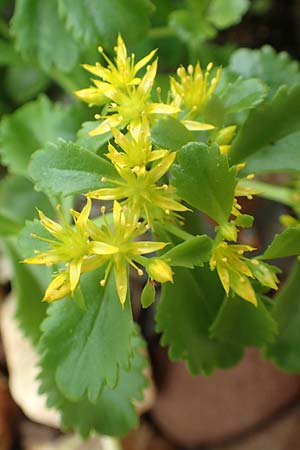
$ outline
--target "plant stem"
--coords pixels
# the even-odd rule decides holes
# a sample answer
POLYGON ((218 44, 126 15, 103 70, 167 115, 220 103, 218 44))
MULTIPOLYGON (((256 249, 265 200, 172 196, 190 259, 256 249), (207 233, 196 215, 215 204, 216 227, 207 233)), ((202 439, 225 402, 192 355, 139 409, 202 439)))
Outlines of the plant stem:
POLYGON ((121 440, 120 442, 120 440, 116 438, 108 437, 105 436, 101 438, 101 442, 103 450, 122 450, 121 440))
POLYGON ((166 230, 175 236, 179 237, 180 239, 187 240, 194 237, 195 236, 191 234, 182 229, 183 228, 178 227, 175 225, 168 223, 165 228, 166 230))
POLYGON ((300 201, 300 193, 295 190, 282 186, 277 186, 259 181, 250 181, 246 180, 239 183, 245 187, 250 187, 258 192, 257 195, 264 198, 282 203, 288 206, 295 207, 300 201))

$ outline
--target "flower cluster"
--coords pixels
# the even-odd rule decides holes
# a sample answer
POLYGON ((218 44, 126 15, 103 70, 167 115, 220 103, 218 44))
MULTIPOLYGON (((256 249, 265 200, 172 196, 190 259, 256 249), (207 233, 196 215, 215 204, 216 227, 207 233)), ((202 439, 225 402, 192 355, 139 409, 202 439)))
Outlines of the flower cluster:
MULTIPOLYGON (((167 244, 163 242, 143 241, 134 241, 135 238, 145 233, 148 225, 144 222, 136 222, 130 213, 126 216, 125 211, 117 201, 114 202, 113 213, 113 227, 111 228, 105 216, 105 209, 102 209, 104 223, 101 228, 89 219, 91 207, 91 201, 89 197, 85 206, 80 213, 71 210, 75 226, 70 225, 60 211, 59 212, 62 224, 53 221, 39 211, 40 221, 44 228, 52 235, 53 240, 35 235, 32 236, 49 243, 49 250, 42 252, 36 251, 36 255, 23 261, 32 264, 45 264, 49 266, 60 264, 65 265, 55 276, 45 292, 44 301, 50 302, 73 294, 78 285, 81 273, 87 272, 106 265, 105 278, 99 281, 103 287, 110 271, 113 267, 118 295, 121 303, 124 304, 127 296, 128 288, 128 267, 133 266, 141 276, 144 272, 136 264, 144 266, 151 279, 154 272, 153 265, 157 264, 158 258, 146 258, 141 256, 163 249, 167 244)), ((168 265, 165 270, 155 276, 156 281, 172 281, 172 272, 168 265)))
MULTIPOLYGON (((58 208, 61 223, 54 222, 39 211, 40 222, 51 235, 47 241, 50 249, 25 260, 26 263, 58 266, 58 270, 43 296, 45 301, 57 300, 67 295, 73 295, 78 287, 81 274, 105 265, 105 275, 99 285, 104 286, 109 273, 113 271, 120 301, 123 305, 128 295, 128 270, 130 265, 142 276, 144 267, 150 278, 162 283, 173 281, 171 266, 160 256, 147 257, 143 256, 163 249, 168 243, 142 240, 145 232, 155 228, 155 224, 173 221, 177 225, 180 214, 188 210, 177 197, 175 189, 168 181, 168 172, 176 157, 176 152, 152 146, 150 128, 158 117, 171 116, 177 119, 188 129, 194 131, 205 131, 219 146, 221 153, 228 154, 236 129, 234 125, 219 129, 203 120, 203 112, 219 81, 221 69, 217 69, 215 75, 211 74, 213 67, 210 63, 204 72, 198 62, 196 66, 180 67, 177 71, 177 78, 170 77, 170 90, 166 102, 152 102, 152 91, 157 69, 157 59, 152 62, 155 50, 136 63, 134 54, 128 56, 125 44, 119 34, 113 63, 100 47, 100 53, 108 65, 82 66, 99 79, 93 79, 94 86, 75 92, 78 97, 89 104, 103 107, 103 114, 96 114, 97 123, 89 135, 95 136, 110 132, 114 142, 108 143, 106 156, 114 167, 119 178, 113 179, 102 178, 102 182, 110 185, 86 193, 87 202, 81 212, 71 211, 74 224, 70 225, 58 208), (114 201, 112 227, 108 223, 105 213, 105 207, 102 207, 103 223, 101 227, 89 218, 93 199, 104 201, 114 201), (139 71, 144 68, 145 74, 139 77, 139 71)), ((220 242, 217 238, 210 261, 212 271, 216 268, 227 295, 231 289, 243 298, 256 305, 256 295, 248 278, 257 279, 262 285, 277 289, 277 279, 271 267, 257 260, 250 260, 243 256, 245 251, 253 251, 251 247, 236 244, 230 245, 226 241, 237 241, 237 219, 241 220, 240 206, 235 198, 232 213, 236 220, 219 226, 220 242)), ((249 188, 238 185, 236 189, 236 197, 253 195, 249 188)))

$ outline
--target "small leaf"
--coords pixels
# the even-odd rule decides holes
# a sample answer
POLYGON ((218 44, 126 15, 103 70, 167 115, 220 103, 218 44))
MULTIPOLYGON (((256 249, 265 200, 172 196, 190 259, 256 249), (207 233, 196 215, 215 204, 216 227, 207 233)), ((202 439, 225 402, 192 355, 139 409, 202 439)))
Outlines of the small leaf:
POLYGON ((265 344, 273 341, 277 329, 277 324, 260 299, 257 295, 257 308, 251 304, 236 296, 233 297, 227 297, 222 305, 218 314, 214 322, 210 328, 211 336, 222 341, 226 341, 238 343, 244 346, 253 346, 260 347, 265 344))
POLYGON ((42 190, 51 195, 56 195, 61 194, 65 196, 76 193, 83 193, 103 186, 103 181, 100 180, 104 177, 113 178, 119 178, 112 164, 103 158, 71 142, 66 142, 60 139, 57 144, 50 144, 43 150, 36 152, 33 156, 30 167, 30 173, 35 182, 38 190, 42 190))
POLYGON ((259 173, 271 171, 300 170, 300 158, 297 145, 298 145, 300 126, 300 118, 298 112, 300 100, 300 85, 296 85, 290 90, 286 87, 280 88, 273 98, 262 103, 258 108, 251 111, 248 117, 236 136, 231 149, 231 158, 234 163, 247 161, 247 164, 242 173, 259 173))
POLYGON ((152 283, 149 279, 143 289, 141 296, 141 303, 143 308, 147 308, 153 304, 155 300, 155 288, 153 282, 152 283))
POLYGON ((193 237, 179 244, 168 251, 161 256, 172 266, 179 267, 193 268, 196 266, 200 267, 204 265, 209 259, 211 254, 212 240, 206 235, 202 235, 193 237))
POLYGON ((259 80, 254 78, 250 79, 242 79, 240 76, 234 83, 227 85, 225 90, 221 95, 221 100, 222 100, 227 113, 236 113, 244 110, 251 109, 258 105, 266 96, 268 91, 267 86, 259 80))
POLYGON ((99 122, 92 121, 84 122, 81 127, 77 134, 77 139, 76 144, 90 151, 97 152, 103 144, 105 144, 112 136, 111 132, 104 133, 103 135, 94 136, 90 136, 89 133, 91 130, 95 129, 99 122))
MULTIPOLYGON (((58 409, 61 414, 62 428, 66 431, 73 430, 81 434, 84 439, 94 432, 104 435, 117 436, 123 436, 131 429, 138 425, 138 417, 133 402, 138 400, 141 401, 143 397, 142 393, 147 384, 144 374, 145 367, 147 366, 147 360, 143 353, 144 343, 140 337, 136 336, 132 339, 131 343, 133 356, 128 370, 121 369, 119 375, 118 384, 112 389, 105 385, 100 395, 92 404, 85 395, 77 401, 73 402, 66 398, 58 388, 56 382, 56 372, 57 368, 60 363, 61 353, 56 346, 52 345, 51 330, 50 334, 46 333, 43 335, 40 346, 40 350, 42 357, 40 365, 41 367, 39 378, 41 382, 40 393, 46 393, 48 398, 47 405, 58 409)), ((101 371, 99 375, 101 378, 101 371)))
POLYGON ((208 375, 216 368, 228 368, 236 364, 243 354, 242 346, 238 343, 225 342, 219 342, 209 336, 209 329, 215 318, 224 298, 224 292, 215 273, 213 273, 207 267, 191 271, 186 269, 176 269, 174 276, 174 284, 168 283, 162 287, 162 294, 156 315, 157 331, 162 332, 161 345, 169 345, 169 355, 172 360, 182 359, 186 361, 192 374, 202 373, 208 375))
POLYGON ((99 282, 103 277, 103 269, 84 274, 80 286, 85 298, 87 310, 83 312, 76 303, 67 298, 56 303, 49 310, 49 316, 43 324, 42 330, 44 335, 41 345, 41 351, 57 352, 56 384, 65 397, 72 401, 77 401, 86 393, 91 402, 96 401, 105 384, 112 388, 117 384, 120 367, 128 370, 129 360, 132 355, 131 340, 133 332, 133 325, 129 299, 127 299, 123 310, 116 291, 114 279, 111 274, 105 288, 101 287, 99 282))
POLYGON ((251 49, 241 48, 235 51, 231 56, 229 65, 229 69, 233 72, 247 78, 257 77, 270 86, 274 93, 280 86, 285 85, 291 86, 300 82, 300 78, 299 63, 296 61, 292 61, 287 52, 276 53, 272 47, 267 45, 259 49, 251 49))
POLYGON ((271 312, 278 325, 279 332, 276 340, 265 347, 264 356, 270 359, 282 370, 299 373, 300 369, 300 336, 299 332, 300 322, 300 300, 299 296, 300 290, 300 265, 298 260, 284 286, 274 299, 274 306, 271 312))
POLYGON ((43 146, 47 143, 62 138, 71 140, 74 139, 78 128, 81 122, 81 113, 73 108, 68 107, 58 104, 52 104, 46 96, 40 96, 36 101, 28 103, 23 106, 10 115, 3 118, 0 124, 0 152, 2 155, 3 163, 8 166, 11 172, 28 176, 28 164, 32 153, 43 146))
POLYGON ((98 0, 90 0, 84 3, 80 0, 59 0, 59 9, 61 14, 65 17, 67 29, 71 31, 74 37, 79 43, 83 40, 87 45, 94 45, 100 41, 105 46, 114 46, 118 33, 121 33, 126 42, 134 43, 145 36, 150 24, 150 15, 153 10, 153 5, 151 1, 147 0, 131 0, 129 4, 126 0, 101 0, 101 6, 98 0))
POLYGON ((211 22, 216 28, 220 29, 224 29, 229 27, 240 22, 242 17, 247 11, 250 5, 249 0, 226 0, 226 4, 223 0, 211 0, 208 10, 207 15, 207 20, 211 22))
POLYGON ((172 167, 172 173, 174 177, 173 183, 177 190, 179 196, 192 206, 207 214, 220 224, 225 223, 231 213, 234 197, 236 182, 236 171, 235 167, 229 168, 227 157, 219 152, 218 146, 214 145, 210 147, 202 143, 190 143, 185 146, 179 151, 177 159, 178 163, 172 167))
POLYGON ((168 149, 172 151, 176 151, 189 142, 194 140, 194 134, 190 131, 182 124, 177 120, 173 118, 167 118, 158 120, 151 130, 151 138, 154 144, 164 149, 168 149))
POLYGON ((30 338, 34 345, 37 344, 41 334, 40 326, 46 315, 47 305, 40 300, 43 298, 45 288, 50 280, 49 270, 44 267, 34 267, 20 263, 22 258, 15 244, 6 240, 5 247, 12 265, 14 275, 12 281, 12 287, 16 297, 16 311, 15 316, 24 335, 30 338))
POLYGON ((273 259, 291 256, 300 255, 300 227, 290 227, 285 230, 280 234, 275 235, 275 237, 271 243, 265 251, 260 257, 262 259, 273 259))
POLYGON ((16 45, 17 50, 21 53, 24 59, 37 60, 41 68, 46 71, 51 69, 54 66, 63 71, 68 72, 75 66, 79 53, 78 46, 71 35, 66 29, 61 19, 59 18, 57 8, 57 2, 52 0, 43 0, 42 4, 39 0, 16 0, 14 14, 12 20, 12 31, 15 37, 16 45))

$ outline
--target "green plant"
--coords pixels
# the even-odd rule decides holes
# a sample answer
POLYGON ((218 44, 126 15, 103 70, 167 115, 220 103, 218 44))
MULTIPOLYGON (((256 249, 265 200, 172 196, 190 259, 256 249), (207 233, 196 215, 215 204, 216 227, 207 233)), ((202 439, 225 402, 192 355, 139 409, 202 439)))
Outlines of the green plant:
MULTIPOLYGON (((94 0, 84 9, 81 1, 31 2, 18 0, 12 21, 13 43, 3 20, 0 60, 5 78, 2 109, 7 112, 13 103, 20 104, 34 97, 55 81, 60 102, 54 103, 43 94, 2 118, 0 128, 0 150, 7 172, 1 181, 0 233, 15 273, 13 287, 17 295, 16 317, 25 335, 30 338, 40 354, 40 390, 48 395, 48 404, 61 412, 63 427, 75 429, 85 437, 93 431, 114 436, 123 435, 138 422, 133 401, 140 400, 147 381, 144 375, 147 360, 144 341, 132 317, 130 301, 129 268, 135 269, 145 282, 141 298, 142 307, 155 306, 157 331, 162 334, 161 344, 168 345, 170 358, 184 360, 193 374, 211 374, 215 368, 230 368, 239 362, 247 346, 260 347, 264 355, 284 370, 300 371, 298 296, 299 264, 297 260, 285 284, 271 300, 268 294, 277 290, 279 268, 264 261, 299 255, 300 219, 298 177, 300 162, 297 149, 300 130, 300 75, 297 63, 267 47, 258 50, 238 49, 231 55, 228 65, 222 70, 209 63, 204 71, 198 62, 192 63, 200 43, 215 36, 217 31, 238 21, 249 5, 246 1, 229 2, 225 11, 219 2, 181 2, 172 10, 168 1, 157 3, 156 27, 149 27, 153 3, 147 0, 127 4, 122 0, 102 2, 102 9, 94 0), (257 194, 287 205, 291 211, 281 219, 286 228, 252 258, 253 247, 238 241, 240 230, 253 227, 253 216, 243 213, 240 197, 252 198, 257 194), (157 75, 157 60, 151 44, 155 39, 170 40, 170 45, 183 50, 187 63, 168 79, 157 75), (273 185, 256 179, 256 174, 283 173, 288 176, 286 185, 273 185), (138 58, 128 53, 122 35, 130 44, 145 36, 137 50, 138 58), (202 230, 204 214, 214 221, 210 236, 202 230), (98 42, 110 50, 116 38, 117 44, 110 58, 101 46, 99 57, 94 51, 98 42), (93 86, 79 65, 79 61, 88 63, 83 67, 93 75, 93 86), (95 205, 96 216, 91 219, 92 199, 100 200, 95 205), (74 91, 92 110, 75 99, 74 91), (174 35, 175 29, 187 48, 174 35), (37 28, 37 22, 48 24, 37 28)), ((174 62, 170 56, 162 61, 168 69, 174 62)))

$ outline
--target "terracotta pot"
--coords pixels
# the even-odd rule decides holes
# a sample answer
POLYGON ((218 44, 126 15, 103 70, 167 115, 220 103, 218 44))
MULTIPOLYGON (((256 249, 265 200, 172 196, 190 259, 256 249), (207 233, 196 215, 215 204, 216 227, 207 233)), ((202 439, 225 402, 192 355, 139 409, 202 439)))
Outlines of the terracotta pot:
POLYGON ((199 376, 194 378, 189 374, 183 363, 169 363, 166 354, 161 351, 158 352, 156 366, 163 367, 164 373, 158 392, 156 403, 152 411, 152 416, 155 422, 162 432, 174 442, 181 445, 212 444, 219 443, 239 435, 271 417, 276 412, 285 407, 300 394, 300 375, 287 374, 280 371, 270 362, 262 360, 257 350, 252 348, 247 350, 244 358, 236 368, 229 370, 218 370, 210 377, 199 376))

